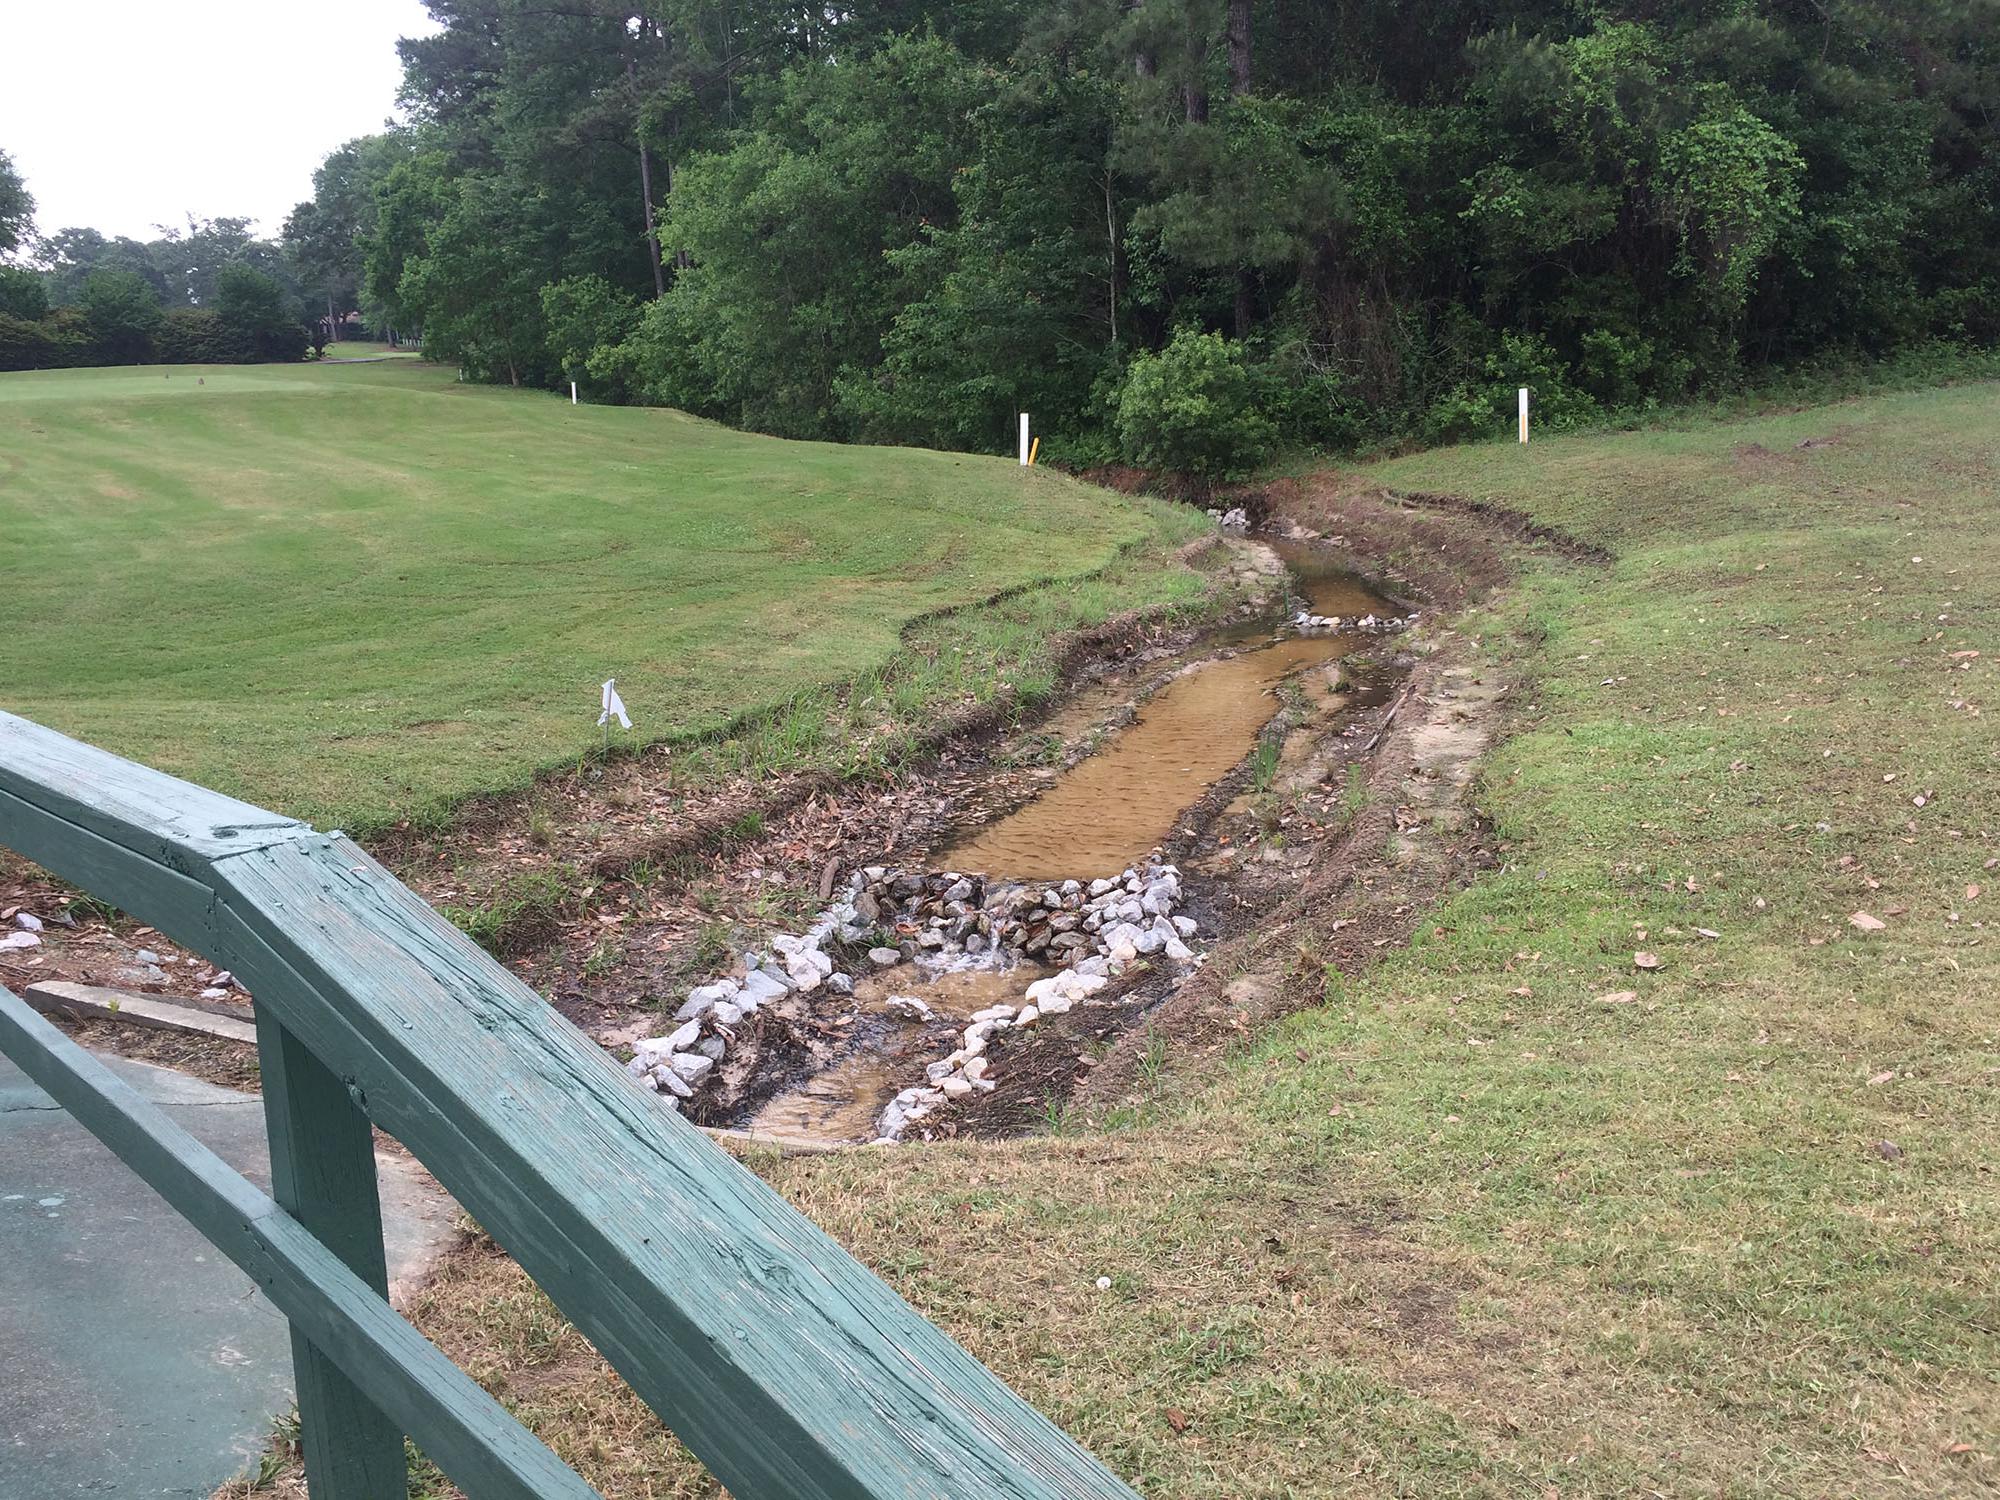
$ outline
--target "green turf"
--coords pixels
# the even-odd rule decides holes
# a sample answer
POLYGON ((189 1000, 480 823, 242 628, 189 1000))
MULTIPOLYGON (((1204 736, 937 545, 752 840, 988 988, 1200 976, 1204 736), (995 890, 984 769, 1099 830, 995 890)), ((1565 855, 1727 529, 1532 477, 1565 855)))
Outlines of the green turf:
POLYGON ((1439 450, 1374 469, 1385 484, 1497 502, 1608 549, 1608 565, 1545 561, 1458 628, 1475 660, 1522 685, 1478 789, 1502 858, 1365 973, 1326 976, 1325 1001, 1246 1045, 1234 1066, 1150 1081, 1151 1098, 1058 1140, 789 1162, 773 1171, 785 1188, 1151 1496, 1891 1496, 2000 1494, 2000 949, 1992 930, 2000 886, 2000 385, 1890 396, 1699 429, 1439 450))
POLYGON ((615 675, 643 738, 689 735, 884 666, 912 618, 1038 580, 1075 578, 1102 568, 1126 546, 1189 535, 1195 518, 999 460, 912 450, 790 443, 742 434, 670 411, 574 406, 556 397, 463 385, 438 367, 396 361, 346 366, 108 369, 0 375, 0 591, 6 627, 0 706, 192 779, 308 817, 364 828, 522 781, 595 745, 599 681, 615 675))

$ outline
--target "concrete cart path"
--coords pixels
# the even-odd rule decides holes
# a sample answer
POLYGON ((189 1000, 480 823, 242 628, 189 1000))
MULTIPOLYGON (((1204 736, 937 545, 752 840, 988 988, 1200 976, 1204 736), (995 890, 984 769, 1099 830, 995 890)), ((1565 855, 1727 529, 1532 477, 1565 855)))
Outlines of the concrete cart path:
MULTIPOLYGON (((0 1496, 55 1500, 66 1496, 202 1497, 253 1464, 273 1421, 293 1400, 287 1323, 245 1277, 88 1132, 0 1056, 0 1496)), ((228 1163, 268 1192, 268 1162, 260 1100, 147 1064, 106 1056, 104 1062, 228 1163)), ((456 1206, 412 1161, 378 1155, 391 1278, 403 1285, 422 1275, 455 1235, 456 1206)))

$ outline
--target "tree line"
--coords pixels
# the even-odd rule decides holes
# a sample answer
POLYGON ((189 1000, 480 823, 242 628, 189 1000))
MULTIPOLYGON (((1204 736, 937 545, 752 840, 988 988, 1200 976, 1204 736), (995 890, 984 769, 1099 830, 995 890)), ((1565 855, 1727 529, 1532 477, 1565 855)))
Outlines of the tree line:
POLYGON ((6 153, 0 150, 0 257, 16 251, 14 262, 0 261, 0 370, 140 363, 210 363, 296 360, 325 337, 310 321, 293 256, 287 247, 252 236, 247 218, 190 219, 184 228, 161 227, 152 241, 107 236, 92 228, 68 227, 38 238, 31 234, 33 198, 6 153))
POLYGON ((1347 447, 1492 430, 1524 383, 1554 424, 1686 401, 1807 362, 1992 343, 2000 332, 2000 0, 1644 0, 1640 3, 1338 0, 864 0, 834 8, 770 0, 428 0, 438 33, 401 43, 409 127, 351 142, 326 160, 281 246, 306 298, 422 331, 426 350, 478 379, 555 387, 575 378, 595 400, 666 403, 779 435, 1006 451, 1017 411, 1031 410, 1056 457, 1237 473, 1276 443, 1347 447))

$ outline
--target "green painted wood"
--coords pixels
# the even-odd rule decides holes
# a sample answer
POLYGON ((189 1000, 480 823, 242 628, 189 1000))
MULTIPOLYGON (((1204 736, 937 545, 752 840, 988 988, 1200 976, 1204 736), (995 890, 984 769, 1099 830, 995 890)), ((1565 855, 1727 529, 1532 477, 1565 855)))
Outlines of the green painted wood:
MULTIPOLYGON (((686 1444, 743 1500, 850 1497, 970 1500, 1126 1497, 1130 1490, 743 1168, 634 1083, 599 1049, 345 838, 296 831, 218 850, 175 844, 172 858, 214 890, 214 905, 186 941, 241 975, 277 1020, 340 1078, 371 1118, 408 1146, 534 1277, 686 1444)), ((84 795, 96 770, 118 785, 120 817, 151 799, 162 810, 143 826, 105 836, 142 855, 196 818, 180 802, 192 789, 78 744, 67 794, 84 795)), ((0 786, 32 800, 33 778, 8 767, 8 738, 0 733, 0 786)))
MULTIPOLYGON (((386 1298, 388 1282, 371 1126, 342 1081, 282 1026, 268 1002, 259 1002, 257 1019, 258 1047, 274 1199, 378 1295, 386 1298)), ((408 1487, 403 1432, 295 1325, 292 1330, 295 1382, 308 1487, 313 1500, 365 1500, 404 1494, 408 1487)))
MULTIPOLYGON (((60 874, 73 884, 128 912, 143 908, 154 915, 149 919, 192 949, 205 952, 213 941, 214 892, 209 885, 158 862, 156 858, 82 828, 0 787, 0 843, 60 874)), ((4 750, 0 750, 0 768, 4 768, 4 750)))
POLYGON ((213 791, 175 780, 176 794, 164 805, 156 798, 159 773, 81 743, 48 728, 10 714, 0 713, 0 791, 10 791, 75 825, 142 851, 172 869, 309 833, 310 826, 213 791))
MULTIPOLYGON (((414 1329, 304 1227, 23 1002, 0 987, 0 1049, 229 1257, 353 1384, 374 1393, 383 1406, 396 1410, 421 1448, 469 1495, 484 1500, 590 1500, 598 1494, 414 1329)), ((375 1492, 369 1500, 402 1499, 398 1490, 375 1492)))

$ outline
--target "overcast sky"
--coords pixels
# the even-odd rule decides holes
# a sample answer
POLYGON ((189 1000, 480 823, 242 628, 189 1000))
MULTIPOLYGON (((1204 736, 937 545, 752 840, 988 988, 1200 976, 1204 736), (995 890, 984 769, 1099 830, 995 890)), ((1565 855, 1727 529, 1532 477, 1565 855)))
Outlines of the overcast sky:
POLYGON ((266 236, 275 236, 293 205, 310 194, 311 174, 325 155, 350 137, 379 130, 394 110, 400 76, 396 39, 433 30, 419 0, 76 0, 0 0, 0 57, 6 60, 0 91, 0 147, 11 154, 37 204, 37 228, 44 233, 77 224, 148 240, 155 224, 181 225, 187 217, 250 216, 266 236))

